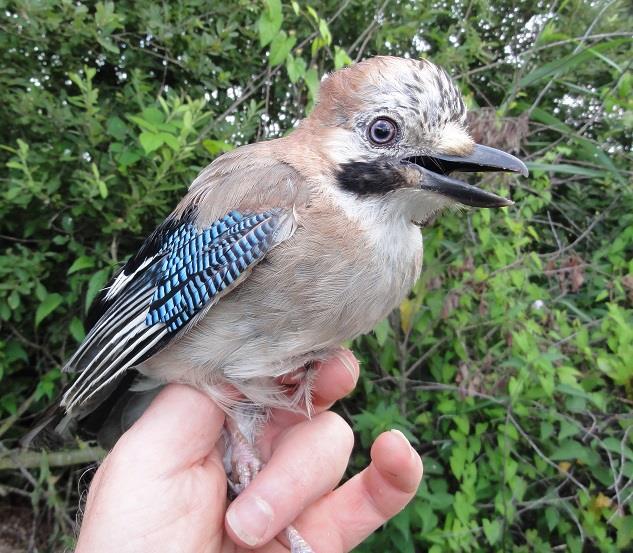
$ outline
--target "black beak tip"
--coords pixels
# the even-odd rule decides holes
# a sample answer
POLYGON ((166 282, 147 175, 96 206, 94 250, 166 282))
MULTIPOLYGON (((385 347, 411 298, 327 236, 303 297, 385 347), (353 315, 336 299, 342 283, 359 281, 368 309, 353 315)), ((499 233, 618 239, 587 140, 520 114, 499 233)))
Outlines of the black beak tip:
MULTIPOLYGON (((502 208, 509 207, 515 205, 515 202, 509 199, 500 196, 492 195, 494 197, 489 197, 477 204, 477 203, 470 204, 466 203, 466 205, 471 205, 475 207, 495 208, 502 208)), ((489 192, 487 195, 491 195, 489 192)))
POLYGON ((529 175, 529 170, 525 164, 521 161, 519 159, 520 167, 514 171, 519 173, 524 177, 528 177, 529 175))

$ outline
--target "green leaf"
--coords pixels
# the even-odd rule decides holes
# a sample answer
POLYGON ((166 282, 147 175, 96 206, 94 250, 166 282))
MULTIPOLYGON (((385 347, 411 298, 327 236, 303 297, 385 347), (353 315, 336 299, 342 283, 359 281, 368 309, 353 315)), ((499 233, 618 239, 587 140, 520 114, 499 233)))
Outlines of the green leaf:
POLYGON ((107 1, 105 2, 97 2, 94 19, 96 26, 100 29, 110 32, 113 30, 122 26, 121 22, 122 16, 115 13, 115 6, 113 1, 107 1))
POLYGON ((147 121, 140 117, 132 115, 128 115, 127 118, 131 121, 135 123, 141 128, 149 131, 155 133, 159 132, 157 126, 147 121))
POLYGON ((85 331, 84 326, 82 322, 78 317, 74 317, 69 325, 69 329, 70 333, 75 340, 79 343, 84 339, 85 335, 85 331))
POLYGON ((605 177, 608 173, 603 170, 593 169, 581 166, 568 164, 553 164, 533 162, 527 162, 526 165, 531 171, 539 171, 587 176, 590 177, 605 177))
POLYGON ((316 58, 317 55, 319 51, 320 50, 328 45, 326 39, 320 36, 318 36, 312 41, 311 46, 311 55, 313 59, 316 58))
POLYGON ((600 456, 589 448, 574 440, 565 440, 560 443, 559 447, 554 450, 550 457, 551 460, 556 461, 566 460, 573 461, 579 461, 590 466, 596 463, 596 461, 600 462, 600 456))
POLYGON ((118 46, 114 43, 110 37, 97 36, 97 42, 106 50, 114 54, 119 54, 120 52, 118 46))
POLYGON ((9 364, 19 361, 28 362, 28 354, 24 349, 21 344, 16 341, 12 340, 7 343, 4 350, 4 360, 9 364))
POLYGON ((104 268, 94 274, 90 279, 88 285, 85 301, 85 309, 87 312, 94 299, 106 283, 110 273, 110 271, 108 268, 104 268))
POLYGON ((312 6, 308 5, 306 5, 306 10, 311 18, 316 22, 314 23, 318 23, 319 19, 320 19, 316 11, 312 6))
POLYGON ((319 22, 319 31, 321 36, 322 36, 325 41, 327 45, 331 44, 332 38, 331 32, 330 31, 326 20, 324 19, 320 19, 319 22))
POLYGON ((498 542, 498 541, 501 536, 502 525, 497 519, 491 521, 487 519, 483 519, 482 523, 484 533, 486 538, 490 545, 493 545, 498 542))
POLYGON ((124 140, 125 137, 128 131, 128 128, 125 124, 122 119, 117 116, 112 116, 107 121, 107 131, 109 135, 115 138, 120 141, 124 140))
POLYGON ((259 19, 257 24, 259 33, 260 45, 263 47, 269 44, 275 37, 281 28, 283 19, 281 1, 279 0, 265 0, 264 2, 266 6, 259 19))
POLYGON ((34 399, 38 401, 44 397, 47 397, 48 399, 52 399, 55 388, 54 383, 48 380, 42 380, 37 384, 34 396, 34 399))
POLYGON ((66 273, 69 275, 81 270, 94 267, 95 262, 94 258, 86 256, 81 256, 76 259, 66 273))
POLYGON ((518 84, 519 88, 524 88, 534 84, 547 77, 552 75, 559 76, 579 65, 593 59, 598 54, 621 45, 630 39, 614 39, 591 47, 587 47, 576 53, 565 56, 554 61, 540 66, 520 79, 518 84))
POLYGON ((13 290, 9 295, 7 301, 10 308, 14 311, 20 306, 21 301, 19 293, 15 290, 13 290))
POLYGON ((283 62, 291 51, 296 42, 296 38, 287 36, 284 30, 276 35, 276 36, 272 42, 270 48, 269 64, 273 67, 283 62))
POLYGON ((99 179, 97 182, 97 184, 100 196, 104 199, 107 198, 108 194, 108 189, 106 184, 103 180, 99 179))
POLYGON ((560 519, 560 515, 558 509, 551 506, 547 506, 545 510, 545 517, 547 524, 549 530, 551 531, 555 529, 560 519))
POLYGON ((413 542, 411 526, 411 509, 405 509, 388 522, 389 524, 396 528, 398 532, 394 537, 395 540, 394 545, 396 545, 397 551, 403 553, 415 553, 415 549, 413 545, 413 542))
POLYGON ((165 115, 161 110, 153 106, 145 108, 142 112, 142 116, 144 120, 154 125, 159 125, 165 121, 165 115))
POLYGON ((560 423, 560 429, 558 435, 559 440, 564 440, 578 434, 580 430, 577 424, 571 421, 561 420, 560 423))
POLYGON ((120 166, 124 168, 134 164, 141 158, 140 152, 140 150, 134 151, 129 150, 123 150, 120 155, 117 156, 117 161, 120 165, 120 166))
POLYGON ((384 319, 376 325, 373 330, 377 340, 379 346, 382 347, 384 346, 391 331, 391 328, 387 319, 384 319))
POLYGON ((304 59, 300 57, 295 57, 289 54, 286 60, 286 69, 288 73, 288 77, 292 83, 296 83, 300 79, 304 77, 306 70, 306 63, 304 59))
POLYGON ((35 318, 35 326, 38 327, 40 323, 58 307, 62 303, 63 299, 61 295, 57 293, 53 293, 47 295, 42 302, 38 307, 36 311, 35 318))
POLYGON ((305 76, 305 81, 309 91, 311 97, 316 98, 318 92, 320 80, 316 69, 312 68, 307 70, 305 76))
POLYGON ((230 144, 220 140, 205 139, 202 143, 203 147, 211 154, 215 156, 216 155, 233 150, 235 148, 230 144))
POLYGON ((41 302, 43 301, 48 294, 48 292, 41 282, 36 283, 35 291, 35 295, 37 299, 41 302))
POLYGON ((458 442, 453 445, 449 461, 450 466, 453 473, 457 479, 461 479, 466 465, 468 452, 465 443, 461 442, 458 442))
POLYGON ((139 138, 141 144, 146 154, 150 153, 158 148, 164 144, 164 139, 162 134, 158 134, 147 132, 142 132, 139 138))
POLYGON ((334 58, 335 69, 339 69, 345 66, 350 65, 354 62, 352 60, 344 49, 336 45, 334 48, 335 51, 334 58))
POLYGON ((176 151, 180 150, 180 144, 177 138, 171 134, 163 132, 165 133, 160 133, 160 137, 172 150, 176 151))
POLYGON ((454 497, 453 509, 459 520, 464 524, 468 524, 470 518, 476 511, 475 507, 465 494, 461 492, 457 492, 454 497))
POLYGON ((624 443, 617 439, 613 437, 608 437, 604 439, 602 444, 604 448, 618 455, 623 455, 630 460, 633 461, 633 449, 632 449, 624 443))
POLYGON ((619 551, 624 551, 633 541, 633 515, 628 515, 626 516, 617 516, 613 522, 614 527, 617 529, 617 540, 616 545, 619 551))

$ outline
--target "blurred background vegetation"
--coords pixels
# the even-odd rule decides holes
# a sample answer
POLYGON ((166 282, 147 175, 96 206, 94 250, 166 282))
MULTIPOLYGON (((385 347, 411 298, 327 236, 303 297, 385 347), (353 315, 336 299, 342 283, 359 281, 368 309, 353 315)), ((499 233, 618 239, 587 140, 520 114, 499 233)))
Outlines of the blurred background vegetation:
POLYGON ((369 443, 383 429, 400 428, 425 457, 425 479, 414 502, 358 551, 509 551, 615 551, 633 548, 633 204, 631 143, 633 138, 632 7, 626 0, 355 0, 319 2, 155 0, 109 2, 0 0, 0 531, 1 551, 59 551, 72 547, 76 510, 89 482, 95 450, 79 442, 73 451, 19 453, 16 440, 68 379, 59 368, 84 335, 83 315, 100 288, 176 203, 199 170, 223 152, 241 144, 283 135, 311 108, 323 73, 376 53, 429 58, 449 69, 468 100, 472 133, 478 141, 512 151, 529 163, 531 179, 487 175, 483 184, 512 196, 517 205, 502 211, 484 210, 447 214, 425 230, 425 270, 411 297, 386 321, 354 345, 364 367, 356 393, 338 407, 355 427, 357 443, 350 474, 367 463, 369 443))

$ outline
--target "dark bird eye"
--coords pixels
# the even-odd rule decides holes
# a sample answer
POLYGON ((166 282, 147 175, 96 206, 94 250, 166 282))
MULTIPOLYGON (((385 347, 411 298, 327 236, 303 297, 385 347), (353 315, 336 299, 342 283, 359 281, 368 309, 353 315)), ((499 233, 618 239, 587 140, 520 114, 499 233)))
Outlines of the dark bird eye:
POLYGON ((369 129, 369 138, 374 144, 381 145, 386 145, 392 142, 396 138, 397 132, 397 126, 395 122, 388 118, 381 117, 372 122, 369 129))

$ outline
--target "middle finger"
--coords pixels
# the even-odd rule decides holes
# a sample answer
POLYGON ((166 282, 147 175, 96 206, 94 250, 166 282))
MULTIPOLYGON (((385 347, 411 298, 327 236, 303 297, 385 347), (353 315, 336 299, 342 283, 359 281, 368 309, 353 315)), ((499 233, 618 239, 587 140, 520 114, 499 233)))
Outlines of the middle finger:
POLYGON ((228 509, 226 517, 227 529, 233 540, 240 545, 253 547, 265 544, 272 539, 295 519, 309 505, 333 489, 344 474, 353 444, 353 432, 340 416, 330 412, 326 412, 295 426, 279 436, 270 460, 253 481, 236 499, 228 509))
MULTIPOLYGON (((356 385, 359 375, 359 365, 353 353, 349 349, 339 348, 328 359, 314 363, 316 368, 310 369, 316 371, 311 396, 313 410, 311 415, 317 414, 326 410, 336 401, 351 393, 356 385)), ((267 437, 273 436, 280 430, 305 420, 305 414, 298 412, 294 412, 277 409, 272 412, 271 419, 272 427, 266 430, 267 437)))

